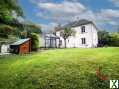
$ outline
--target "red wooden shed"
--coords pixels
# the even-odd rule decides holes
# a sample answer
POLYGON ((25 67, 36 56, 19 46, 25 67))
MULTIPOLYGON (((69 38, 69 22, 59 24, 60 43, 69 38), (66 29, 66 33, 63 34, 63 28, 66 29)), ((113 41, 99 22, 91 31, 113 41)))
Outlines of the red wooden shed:
POLYGON ((31 39, 29 38, 25 39, 21 39, 14 43, 10 45, 11 51, 12 53, 19 54, 25 54, 30 52, 31 50, 31 39))

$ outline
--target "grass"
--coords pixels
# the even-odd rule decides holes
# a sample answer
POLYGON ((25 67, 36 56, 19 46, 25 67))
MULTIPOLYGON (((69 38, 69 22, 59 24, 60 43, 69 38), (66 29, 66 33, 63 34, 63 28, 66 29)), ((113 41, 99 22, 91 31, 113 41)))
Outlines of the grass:
POLYGON ((115 48, 111 47, 113 48, 105 48, 85 49, 63 49, 49 50, 45 51, 22 56, 18 55, 8 56, 4 56, 0 57, 0 89, 109 89, 109 80, 113 80, 114 79, 119 80, 119 48, 115 48), (96 71, 100 66, 102 69, 102 74, 108 77, 108 79, 106 80, 102 80, 96 75, 96 71))

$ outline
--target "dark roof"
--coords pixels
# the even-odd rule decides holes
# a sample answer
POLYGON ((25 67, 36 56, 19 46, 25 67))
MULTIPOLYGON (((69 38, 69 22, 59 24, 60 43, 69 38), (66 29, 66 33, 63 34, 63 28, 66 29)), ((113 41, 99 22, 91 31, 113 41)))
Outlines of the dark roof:
POLYGON ((88 21, 88 20, 83 19, 81 20, 72 22, 63 26, 62 28, 66 28, 67 27, 72 28, 70 27, 75 27, 88 24, 93 23, 92 21, 88 21))
POLYGON ((31 39, 29 38, 25 39, 21 39, 16 42, 15 42, 12 44, 10 45, 20 45, 28 41, 29 40, 31 39))

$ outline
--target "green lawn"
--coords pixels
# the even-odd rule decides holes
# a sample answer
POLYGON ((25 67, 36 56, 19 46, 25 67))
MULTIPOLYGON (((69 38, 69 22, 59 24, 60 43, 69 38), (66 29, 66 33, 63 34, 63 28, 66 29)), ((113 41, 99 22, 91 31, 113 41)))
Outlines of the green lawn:
POLYGON ((0 89, 109 89, 109 80, 114 79, 119 80, 119 48, 97 48, 95 49, 65 49, 49 50, 45 51, 22 56, 15 55, 13 56, 6 56, 0 57, 0 89), (100 80, 96 75, 96 71, 100 66, 102 69, 102 73, 108 77, 108 80, 100 80))

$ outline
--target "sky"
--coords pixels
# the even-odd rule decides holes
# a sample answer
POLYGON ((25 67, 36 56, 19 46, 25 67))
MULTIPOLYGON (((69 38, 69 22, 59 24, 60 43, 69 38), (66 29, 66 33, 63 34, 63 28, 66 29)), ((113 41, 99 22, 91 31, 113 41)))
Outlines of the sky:
POLYGON ((119 0, 19 0, 19 4, 22 8, 24 12, 25 18, 25 20, 31 21, 35 23, 40 25, 42 28, 42 30, 47 32, 53 30, 53 28, 59 24, 64 25, 73 21, 76 21, 82 19, 86 19, 94 22, 96 25, 98 29, 102 30, 111 31, 109 32, 116 31, 118 27, 119 29, 119 0))

